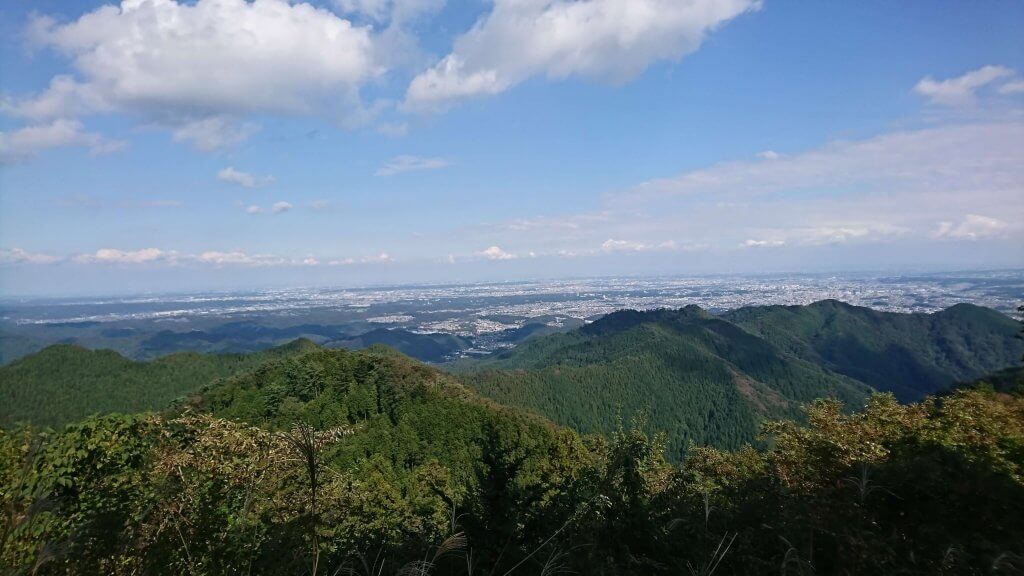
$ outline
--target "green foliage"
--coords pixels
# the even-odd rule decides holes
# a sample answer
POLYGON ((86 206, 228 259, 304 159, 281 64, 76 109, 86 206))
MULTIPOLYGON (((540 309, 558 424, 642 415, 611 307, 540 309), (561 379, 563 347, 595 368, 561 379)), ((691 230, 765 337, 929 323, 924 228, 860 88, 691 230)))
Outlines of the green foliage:
POLYGON ((764 338, 786 352, 867 384, 880 391, 892 391, 900 401, 916 401, 947 388, 956 382, 975 379, 985 374, 1018 363, 1024 350, 1024 341, 1015 337, 1021 328, 1017 322, 994 310, 968 304, 959 304, 934 314, 904 314, 881 312, 832 300, 827 300, 806 306, 771 306, 744 308, 727 313, 724 318, 764 338))
POLYGON ((135 362, 109 350, 91 350, 69 345, 55 345, 0 367, 0 426, 9 427, 19 422, 58 427, 96 413, 133 412, 163 409, 177 398, 193 392, 217 379, 249 370, 270 359, 302 353, 317 346, 307 340, 298 340, 288 345, 258 353, 211 355, 188 352, 172 354, 147 362, 135 362))
POLYGON ((734 449, 753 441, 764 418, 798 417, 800 405, 822 397, 835 398, 856 409, 871 390, 890 391, 906 402, 943 390, 957 380, 974 377, 1016 362, 1024 343, 1016 338, 1017 323, 993 310, 962 304, 932 315, 883 313, 826 300, 808 306, 743 308, 716 318, 694 305, 679 310, 619 311, 572 332, 536 338, 482 361, 457 365, 461 377, 471 388, 502 403, 524 407, 583 432, 613 433, 617 414, 648 413, 651 426, 667 433, 669 459, 679 461, 690 442, 734 449))
POLYGON ((765 423, 757 448, 739 444, 733 451, 690 443, 681 462, 651 409, 625 428, 613 414, 610 434, 586 436, 475 395, 454 377, 381 347, 355 352, 307 347, 269 359, 253 369, 204 384, 164 414, 90 416, 57 432, 16 426, 0 431, 0 574, 81 575, 437 574, 450 576, 577 573, 599 576, 769 574, 998 574, 1024 571, 1024 399, 989 387, 965 388, 915 404, 901 405, 892 394, 869 396, 863 410, 850 412, 837 397, 846 391, 862 402, 861 390, 839 375, 828 381, 832 398, 814 401, 813 374, 829 374, 811 364, 782 354, 761 339, 697 309, 655 313, 614 315, 579 332, 528 342, 529 355, 509 354, 507 370, 577 372, 604 359, 610 371, 621 370, 624 391, 629 368, 641 380, 644 361, 676 374, 695 364, 720 375, 753 406, 730 370, 745 375, 761 402, 782 398, 776 417, 794 416, 796 403, 805 403, 801 417, 765 423))
POLYGON ((772 345, 723 320, 711 316, 695 306, 680 310, 620 311, 576 331, 532 339, 513 350, 481 362, 460 374, 468 386, 500 402, 528 408, 583 432, 613 433, 617 425, 616 410, 627 415, 645 412, 652 427, 667 433, 669 458, 679 460, 690 442, 735 448, 754 440, 763 417, 796 416, 798 404, 823 396, 837 397, 857 406, 870 390, 865 386, 801 360, 784 355, 772 345))
POLYGON ((989 374, 974 381, 960 385, 959 388, 967 387, 1010 394, 1020 397, 1024 396, 1024 367, 1019 366, 1008 368, 989 374))
POLYGON ((90 418, 57 434, 18 429, 0 436, 5 517, 0 565, 41 573, 277 574, 333 570, 381 554, 381 567, 397 572, 414 554, 466 531, 472 538, 473 562, 490 566, 510 565, 530 559, 528 547, 541 542, 576 514, 580 496, 592 478, 593 460, 578 435, 540 419, 478 399, 442 373, 386 350, 361 352, 316 350, 298 357, 270 361, 254 371, 209 386, 183 403, 181 415, 90 418))
MULTIPOLYGON (((762 455, 751 451, 730 454, 711 449, 695 450, 681 468, 662 505, 673 517, 707 517, 707 531, 714 538, 731 530, 740 533, 726 564, 739 573, 785 572, 789 573, 916 574, 1013 573, 1021 568, 1024 537, 1024 468, 1024 403, 1017 399, 975 392, 959 392, 943 400, 901 407, 890 394, 875 396, 864 411, 848 416, 835 401, 817 402, 808 408, 807 425, 776 421, 765 428, 774 446, 762 455)), ((687 536, 691 546, 702 546, 700 527, 687 536)))
POLYGON ((379 328, 354 337, 330 342, 330 347, 339 346, 349 349, 360 349, 375 345, 385 345, 395 349, 406 355, 428 362, 443 362, 456 352, 471 347, 471 341, 466 338, 451 334, 441 333, 434 333, 422 334, 400 329, 379 328))

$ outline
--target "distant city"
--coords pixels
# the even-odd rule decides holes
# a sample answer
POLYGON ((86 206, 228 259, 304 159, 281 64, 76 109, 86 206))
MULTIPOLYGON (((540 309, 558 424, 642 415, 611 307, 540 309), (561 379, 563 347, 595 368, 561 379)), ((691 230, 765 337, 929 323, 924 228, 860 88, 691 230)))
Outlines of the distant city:
POLYGON ((713 313, 750 305, 799 305, 829 298, 885 311, 929 313, 963 302, 990 307, 1013 316, 1024 299, 1024 270, 906 275, 861 274, 607 278, 451 285, 420 285, 338 289, 302 288, 229 293, 206 293, 128 297, 5 301, 0 304, 0 352, 5 362, 52 343, 75 343, 90 347, 108 347, 140 359, 180 350, 247 351, 275 345, 301 335, 323 344, 349 345, 369 331, 380 336, 382 328, 414 335, 450 335, 462 339, 450 351, 452 357, 481 354, 512 345, 531 334, 572 328, 619 309, 675 308, 695 304, 713 313))

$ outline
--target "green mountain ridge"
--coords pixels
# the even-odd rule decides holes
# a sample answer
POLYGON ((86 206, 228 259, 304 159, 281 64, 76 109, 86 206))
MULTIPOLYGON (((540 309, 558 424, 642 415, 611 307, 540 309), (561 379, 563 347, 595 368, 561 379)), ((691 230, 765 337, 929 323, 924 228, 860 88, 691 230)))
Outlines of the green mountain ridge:
POLYGON ((194 352, 179 352, 148 361, 133 361, 111 350, 91 350, 72 345, 53 345, 0 368, 0 426, 10 426, 18 422, 28 422, 43 426, 58 426, 81 419, 91 414, 117 412, 128 413, 165 408, 174 400, 188 394, 217 379, 246 371, 272 359, 302 354, 319 347, 309 340, 299 339, 283 346, 249 354, 206 354, 194 352))
POLYGON ((976 378, 993 371, 1018 363, 1024 350, 1024 342, 1016 338, 1020 330, 1019 323, 995 310, 964 303, 930 314, 904 314, 878 311, 826 299, 806 306, 770 306, 741 308, 724 314, 723 318, 761 337, 794 356, 865 383, 880 391, 891 391, 903 402, 915 401, 947 388, 956 382, 976 378))
MULTIPOLYGON (((863 410, 849 414, 834 400, 808 404, 805 422, 779 421, 765 427, 772 440, 762 451, 746 448, 733 452, 695 446, 677 466, 664 461, 661 440, 631 426, 608 437, 583 437, 542 417, 480 397, 449 374, 379 345, 356 351, 326 349, 301 341, 254 367, 211 382, 163 413, 90 417, 55 432, 0 428, 1 567, 14 574, 71 575, 197 574, 204 575, 352 574, 487 576, 570 573, 604 576, 701 575, 805 573, 811 557, 815 574, 955 574, 1016 573, 1024 539, 1024 400, 984 390, 958 390, 936 402, 900 406, 891 396, 874 395, 863 410)), ((577 360, 606 343, 689 341, 683 357, 718 358, 714 353, 730 353, 738 359, 725 370, 764 368, 761 378, 806 366, 800 360, 761 358, 772 346, 721 319, 665 311, 657 324, 615 315, 593 335, 572 333, 582 343, 577 360)), ((640 354, 641 349, 619 351, 616 361, 640 354)), ((83 354, 81 350, 57 349, 52 355, 83 354)), ((85 353, 116 363, 118 355, 85 353)))
MULTIPOLYGON (((903 401, 911 401, 1018 363, 1024 342, 1016 338, 1018 323, 996 311, 964 304, 931 315, 883 313, 828 300, 805 306, 769 306, 739 309, 716 317, 694 305, 677 310, 619 311, 572 331, 530 337, 516 347, 478 361, 465 361, 446 366, 467 386, 500 403, 525 408, 582 432, 614 433, 621 419, 646 412, 650 428, 668 433, 670 457, 679 459, 690 442, 732 448, 755 440, 760 423, 767 418, 789 418, 798 414, 800 406, 819 397, 834 397, 856 409, 871 390, 892 391, 903 401)), ((94 413, 157 410, 215 381, 250 370, 267 361, 320 349, 313 341, 300 339, 282 347, 249 354, 177 353, 144 362, 133 362, 113 352, 59 344, 0 368, 0 425, 9 426, 20 421, 56 427, 94 413)), ((407 333, 382 330, 379 335, 345 343, 355 349, 387 343, 406 353, 412 345, 419 355, 442 355, 456 343, 438 342, 433 334, 408 340, 407 333)))
POLYGON ((957 381, 975 378, 1019 361, 1024 343, 1015 338, 1020 325, 996 311, 963 304, 931 315, 885 313, 832 301, 824 301, 805 306, 773 306, 744 308, 715 317, 695 305, 676 310, 618 311, 568 333, 537 338, 477 362, 458 365, 460 376, 471 388, 500 402, 530 409, 583 432, 612 433, 618 425, 619 416, 645 412, 650 428, 667 432, 670 457, 680 458, 690 442, 735 448, 756 438, 762 420, 796 415, 799 406, 821 397, 837 398, 850 407, 859 407, 871 391, 893 392, 902 401, 913 401, 945 389, 957 381))
POLYGON ((359 349, 374 345, 384 345, 392 347, 406 355, 427 362, 441 362, 446 360, 453 354, 471 346, 471 340, 451 334, 441 333, 422 334, 400 329, 379 328, 353 337, 326 342, 324 345, 331 348, 338 347, 349 349, 359 349))

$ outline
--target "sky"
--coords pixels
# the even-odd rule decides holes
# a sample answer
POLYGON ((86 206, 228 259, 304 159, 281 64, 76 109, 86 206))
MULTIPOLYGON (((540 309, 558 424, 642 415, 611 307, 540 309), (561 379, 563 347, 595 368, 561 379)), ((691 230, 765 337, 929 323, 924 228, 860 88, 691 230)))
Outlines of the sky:
POLYGON ((1024 5, 1014 1, 807 2, 776 0, 198 0, 124 0, 121 4, 78 0, 9 0, 0 7, 0 295, 35 296, 302 286, 505 280, 552 277, 732 273, 1024 268, 1024 5))

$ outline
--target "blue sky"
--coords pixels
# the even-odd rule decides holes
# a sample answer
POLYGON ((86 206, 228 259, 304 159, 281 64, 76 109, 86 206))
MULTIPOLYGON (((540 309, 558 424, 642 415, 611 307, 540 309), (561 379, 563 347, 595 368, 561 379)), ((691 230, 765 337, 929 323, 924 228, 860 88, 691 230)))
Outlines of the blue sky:
POLYGON ((804 2, 732 0, 343 0, 303 3, 274 0, 129 0, 122 3, 11 0, 0 9, 0 294, 32 295, 302 285, 506 279, 580 275, 732 273, 736 272, 996 268, 1024 266, 1024 4, 1017 2, 804 2))

